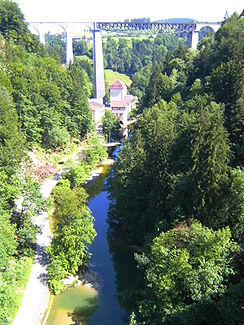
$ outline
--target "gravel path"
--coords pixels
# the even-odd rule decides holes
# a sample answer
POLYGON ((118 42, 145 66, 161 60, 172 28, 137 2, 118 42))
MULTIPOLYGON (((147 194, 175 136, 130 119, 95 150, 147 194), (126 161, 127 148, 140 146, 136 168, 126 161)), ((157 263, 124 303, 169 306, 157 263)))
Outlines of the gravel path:
MULTIPOLYGON (((50 245, 51 241, 51 235, 48 218, 46 212, 42 213, 44 214, 39 215, 34 218, 34 223, 41 228, 41 233, 37 233, 37 243, 36 254, 33 266, 31 272, 22 300, 18 313, 12 325, 40 325, 44 317, 49 302, 50 292, 48 287, 47 276, 47 272, 46 268, 48 260, 47 256, 44 251, 45 247, 50 245)), ((52 190, 55 186, 61 177, 61 173, 58 173, 51 179, 44 182, 41 187, 41 192, 45 198, 48 198, 52 190)))

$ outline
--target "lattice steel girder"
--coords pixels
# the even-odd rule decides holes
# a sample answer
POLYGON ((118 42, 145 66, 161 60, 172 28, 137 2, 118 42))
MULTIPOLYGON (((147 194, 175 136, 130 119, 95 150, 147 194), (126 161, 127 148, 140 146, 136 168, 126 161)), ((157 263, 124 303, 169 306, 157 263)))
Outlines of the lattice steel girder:
POLYGON ((96 24, 96 28, 100 30, 109 31, 141 31, 146 30, 144 31, 151 30, 157 32, 161 30, 168 32, 172 31, 173 32, 191 32, 196 30, 196 23, 142 23, 122 22, 97 22, 96 24))

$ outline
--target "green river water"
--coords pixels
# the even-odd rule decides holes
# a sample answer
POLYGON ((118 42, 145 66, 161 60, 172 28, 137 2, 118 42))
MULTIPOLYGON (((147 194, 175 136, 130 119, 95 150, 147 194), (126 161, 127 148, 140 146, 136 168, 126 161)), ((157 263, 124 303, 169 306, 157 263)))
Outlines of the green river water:
POLYGON ((93 244, 90 249, 92 256, 89 268, 96 273, 99 280, 99 286, 98 291, 88 286, 80 286, 66 290, 66 291, 54 297, 51 307, 51 310, 46 325, 88 324, 101 325, 113 325, 128 324, 128 307, 124 299, 120 299, 122 291, 128 288, 133 284, 136 272, 136 266, 133 257, 134 252, 131 248, 126 246, 124 243, 117 240, 108 240, 108 225, 106 221, 109 204, 108 193, 104 188, 104 183, 106 185, 106 176, 107 168, 104 168, 104 172, 88 190, 90 197, 89 206, 95 219, 95 227, 97 235, 93 244))

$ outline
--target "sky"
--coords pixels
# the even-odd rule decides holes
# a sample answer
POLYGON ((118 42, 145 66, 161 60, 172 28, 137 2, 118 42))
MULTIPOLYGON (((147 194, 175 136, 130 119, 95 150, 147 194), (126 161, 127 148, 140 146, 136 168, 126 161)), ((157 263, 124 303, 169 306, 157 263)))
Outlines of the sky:
POLYGON ((72 22, 76 21, 80 22, 101 21, 123 21, 126 19, 148 17, 153 20, 172 18, 192 18, 201 21, 215 22, 223 20, 226 10, 230 16, 235 11, 241 13, 244 6, 244 0, 166 0, 83 0, 15 0, 25 16, 26 21, 31 22, 47 21, 72 22))

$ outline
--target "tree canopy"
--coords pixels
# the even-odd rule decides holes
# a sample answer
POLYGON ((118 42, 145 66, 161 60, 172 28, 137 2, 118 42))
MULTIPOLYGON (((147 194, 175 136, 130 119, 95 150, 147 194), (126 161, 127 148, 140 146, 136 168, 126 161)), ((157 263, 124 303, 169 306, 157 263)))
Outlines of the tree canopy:
MULTIPOLYGON (((129 299, 135 302, 130 324, 227 324, 226 320, 233 325, 239 323, 242 317, 243 296, 240 292, 243 285, 243 161, 242 154, 243 142, 242 93, 244 77, 243 55, 244 51, 243 36, 243 18, 235 14, 224 22, 218 32, 201 41, 197 50, 187 49, 181 44, 173 50, 166 53, 164 59, 153 63, 148 75, 148 83, 141 81, 146 85, 142 93, 139 110, 141 114, 118 158, 110 184, 110 196, 112 200, 109 213, 109 222, 114 234, 134 245, 139 245, 141 253, 136 254, 140 277, 145 279, 140 288, 130 292, 129 299), (234 305, 235 315, 223 306, 227 302, 234 305)), ((134 80, 137 88, 138 75, 134 80)))

